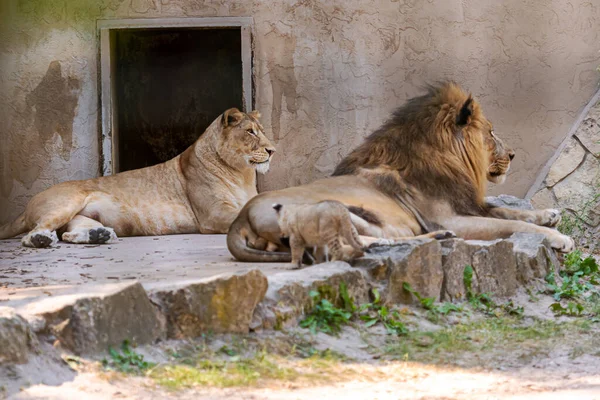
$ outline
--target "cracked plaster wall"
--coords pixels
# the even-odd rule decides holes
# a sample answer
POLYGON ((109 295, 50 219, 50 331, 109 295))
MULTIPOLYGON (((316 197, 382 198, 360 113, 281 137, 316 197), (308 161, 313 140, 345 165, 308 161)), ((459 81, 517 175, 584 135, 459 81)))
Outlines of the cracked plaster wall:
POLYGON ((270 173, 260 183, 261 191, 305 183, 329 174, 338 161, 387 118, 392 110, 417 93, 421 84, 446 77, 456 80, 477 95, 499 134, 518 151, 507 184, 490 190, 523 196, 543 166, 563 140, 580 111, 597 88, 598 78, 595 69, 600 62, 600 0, 515 0, 501 1, 454 0, 434 1, 400 0, 286 0, 225 1, 221 0, 0 0, 0 204, 0 224, 20 212, 32 195, 57 182, 99 175, 98 113, 98 46, 96 19, 204 16, 254 16, 254 71, 256 107, 262 112, 264 126, 279 148, 270 173))

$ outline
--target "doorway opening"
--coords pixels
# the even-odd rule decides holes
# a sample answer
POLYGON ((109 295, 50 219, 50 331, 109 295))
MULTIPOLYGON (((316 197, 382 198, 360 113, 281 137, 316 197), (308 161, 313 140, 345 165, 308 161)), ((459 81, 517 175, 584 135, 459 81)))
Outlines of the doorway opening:
MULTIPOLYGON (((109 43, 101 43, 102 75, 103 145, 103 171, 104 175, 150 166, 169 160, 188 148, 222 112, 231 107, 247 110, 251 108, 249 93, 250 82, 249 60, 243 60, 249 53, 249 34, 239 22, 235 26, 225 26, 174 26, 150 26, 104 27, 106 34, 100 37, 109 43), (103 55, 103 49, 109 53, 103 55)), ((139 20, 123 21, 130 24, 139 20)))

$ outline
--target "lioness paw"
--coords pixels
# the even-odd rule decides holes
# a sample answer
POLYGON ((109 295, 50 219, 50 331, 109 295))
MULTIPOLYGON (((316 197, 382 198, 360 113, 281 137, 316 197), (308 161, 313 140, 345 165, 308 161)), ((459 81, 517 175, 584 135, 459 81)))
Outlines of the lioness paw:
POLYGON ((102 227, 89 229, 83 228, 75 229, 69 232, 63 233, 62 238, 63 241, 76 244, 102 244, 114 242, 117 240, 117 236, 112 228, 102 227))
POLYGON ((40 248, 44 248, 53 246, 57 244, 58 238, 56 232, 47 230, 43 230, 41 231, 37 231, 31 232, 22 239, 22 243, 24 247, 40 248))

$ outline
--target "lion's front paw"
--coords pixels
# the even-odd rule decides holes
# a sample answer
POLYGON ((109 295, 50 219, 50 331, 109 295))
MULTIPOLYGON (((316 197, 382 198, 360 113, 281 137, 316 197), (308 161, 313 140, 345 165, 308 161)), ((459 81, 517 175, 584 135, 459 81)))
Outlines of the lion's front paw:
POLYGON ((542 214, 539 223, 539 225, 543 226, 554 227, 560 223, 561 219, 561 214, 560 210, 554 209, 546 209, 542 210, 542 214))
POLYGON ((575 243, 573 239, 565 235, 559 234, 550 241, 551 247, 563 253, 569 253, 575 249, 575 243))

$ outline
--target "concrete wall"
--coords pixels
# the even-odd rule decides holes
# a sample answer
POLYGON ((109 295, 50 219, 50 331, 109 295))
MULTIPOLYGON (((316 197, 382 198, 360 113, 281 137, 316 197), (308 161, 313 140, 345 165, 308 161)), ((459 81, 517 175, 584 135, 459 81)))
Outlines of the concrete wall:
POLYGON ((93 177, 99 173, 98 112, 98 42, 95 19, 203 16, 254 16, 254 68, 256 107, 262 112, 265 127, 279 148, 272 170, 260 184, 262 190, 301 184, 329 174, 339 159, 386 119, 392 109, 419 92, 421 83, 452 77, 478 96, 499 134, 518 151, 507 185, 491 190, 523 196, 566 135, 582 107, 588 102, 599 82, 595 69, 600 63, 600 0, 443 0, 435 1, 401 0, 302 0, 298 1, 260 0, 0 0, 0 203, 0 223, 17 214, 33 194, 58 181, 93 177))

